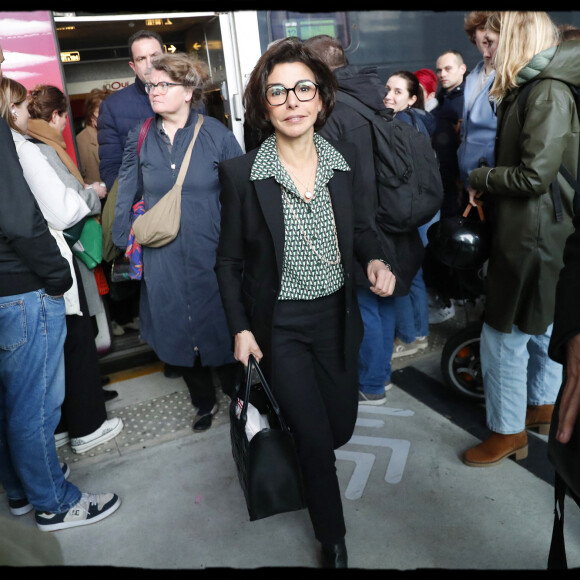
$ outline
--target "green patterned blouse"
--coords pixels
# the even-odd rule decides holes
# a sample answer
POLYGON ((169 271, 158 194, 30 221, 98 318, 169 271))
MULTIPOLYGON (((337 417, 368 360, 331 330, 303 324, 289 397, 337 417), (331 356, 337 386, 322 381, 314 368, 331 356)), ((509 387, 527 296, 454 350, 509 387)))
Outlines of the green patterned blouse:
POLYGON ((282 270, 281 290, 278 298, 282 300, 310 300, 329 295, 340 289, 344 283, 344 274, 340 255, 330 195, 327 185, 335 170, 350 171, 350 167, 340 153, 318 134, 313 135, 319 159, 315 182, 314 194, 310 202, 303 201, 293 181, 279 160, 277 150, 275 133, 264 141, 257 154, 250 175, 250 180, 261 180, 273 177, 279 185, 283 204, 285 231, 284 258, 282 270))

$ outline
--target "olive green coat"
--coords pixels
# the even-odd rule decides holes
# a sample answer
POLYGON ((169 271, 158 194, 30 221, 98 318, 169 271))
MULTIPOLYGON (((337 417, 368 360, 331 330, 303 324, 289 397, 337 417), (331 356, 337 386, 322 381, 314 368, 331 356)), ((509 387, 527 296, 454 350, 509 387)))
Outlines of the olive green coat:
POLYGON ((527 80, 536 77, 542 80, 529 93, 522 126, 519 112, 518 95, 522 84, 508 93, 498 108, 498 127, 496 141, 496 168, 478 168, 470 173, 469 179, 471 188, 484 192, 484 208, 491 201, 492 248, 487 270, 485 322, 500 332, 511 333, 513 324, 527 334, 543 334, 553 321, 556 283, 563 264, 563 251, 566 239, 572 233, 572 212, 573 190, 558 172, 561 163, 576 176, 579 144, 579 121, 572 93, 564 81, 580 86, 580 41, 568 41, 551 50, 536 55, 518 76, 527 80), (550 186, 557 175, 560 184, 564 217, 562 222, 556 222, 550 186))

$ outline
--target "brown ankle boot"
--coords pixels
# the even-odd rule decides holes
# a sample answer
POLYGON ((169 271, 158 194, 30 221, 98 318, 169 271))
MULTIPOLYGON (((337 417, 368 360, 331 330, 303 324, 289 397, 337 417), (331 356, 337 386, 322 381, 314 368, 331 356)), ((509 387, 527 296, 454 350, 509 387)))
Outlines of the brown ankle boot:
POLYGON ((527 434, 525 430, 519 433, 506 435, 493 432, 489 438, 476 446, 466 451, 463 455, 463 461, 466 465, 474 467, 488 467, 496 465, 506 458, 514 455, 516 460, 521 460, 526 458, 528 454, 527 434))
POLYGON ((525 425, 527 429, 536 429, 540 434, 547 435, 549 434, 550 425, 554 407, 554 405, 541 405, 537 406, 528 406, 527 408, 525 425))

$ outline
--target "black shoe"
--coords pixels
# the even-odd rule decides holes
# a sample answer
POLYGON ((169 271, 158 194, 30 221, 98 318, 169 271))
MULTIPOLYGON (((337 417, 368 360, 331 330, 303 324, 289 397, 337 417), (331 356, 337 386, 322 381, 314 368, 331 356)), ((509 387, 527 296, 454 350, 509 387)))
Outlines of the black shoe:
POLYGON ((105 402, 107 402, 117 397, 118 397, 118 392, 113 390, 110 391, 103 389, 103 393, 105 402))
POLYGON ((212 422, 213 416, 218 412, 219 406, 216 402, 210 412, 202 414, 196 414, 193 421, 193 432, 202 432, 207 430, 212 427, 212 422))
POLYGON ((322 544, 322 568, 348 568, 348 560, 345 542, 344 541, 338 544, 322 544))
POLYGON ((164 369, 164 376, 167 378, 177 378, 182 377, 182 373, 175 367, 171 365, 167 364, 165 364, 164 369))

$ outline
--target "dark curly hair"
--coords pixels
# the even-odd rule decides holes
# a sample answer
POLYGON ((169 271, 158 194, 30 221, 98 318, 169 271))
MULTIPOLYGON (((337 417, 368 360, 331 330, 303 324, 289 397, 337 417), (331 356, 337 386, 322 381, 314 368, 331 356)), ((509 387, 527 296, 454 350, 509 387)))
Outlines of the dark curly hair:
POLYGON ((322 60, 297 37, 288 37, 273 43, 259 59, 251 74, 243 96, 246 120, 249 125, 257 129, 264 135, 270 135, 273 131, 273 127, 267 119, 268 106, 265 96, 267 80, 275 66, 279 64, 299 62, 304 64, 313 72, 322 104, 322 108, 314 125, 314 130, 318 131, 324 126, 334 107, 337 82, 334 74, 322 60))

